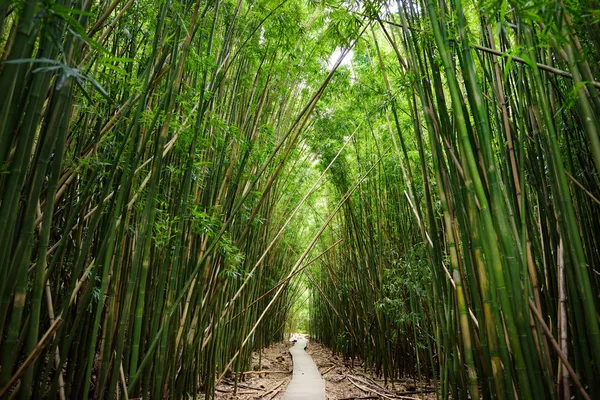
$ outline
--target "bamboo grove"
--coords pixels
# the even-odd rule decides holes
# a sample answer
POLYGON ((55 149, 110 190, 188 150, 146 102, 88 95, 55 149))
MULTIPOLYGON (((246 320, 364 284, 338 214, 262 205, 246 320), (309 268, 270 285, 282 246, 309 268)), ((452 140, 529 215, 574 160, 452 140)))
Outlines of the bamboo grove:
POLYGON ((332 134, 345 126, 346 133, 336 135, 338 141, 348 140, 355 126, 354 147, 337 175, 330 178, 331 191, 341 197, 350 183, 371 174, 344 207, 326 241, 344 240, 312 272, 311 330, 316 337, 346 355, 363 357, 368 368, 391 379, 412 374, 434 378, 440 398, 599 398, 599 336, 599 189, 598 100, 598 4, 594 2, 473 2, 443 1, 402 2, 362 10, 372 23, 354 57, 348 98, 361 99, 360 105, 342 101, 331 115, 321 115, 318 130, 332 134))
POLYGON ((600 19, 597 0, 554 2, 431 0, 395 1, 147 0, 0 0, 0 398, 211 398, 216 383, 250 367, 251 352, 280 340, 307 287, 310 292, 310 334, 348 357, 360 356, 370 371, 390 381, 410 374, 435 385, 438 398, 600 398, 600 285, 600 179, 599 101, 600 19))
POLYGON ((303 194, 285 190, 280 176, 289 175, 289 159, 297 157, 294 145, 327 81, 327 71, 320 72, 316 59, 295 58, 315 45, 304 37, 324 35, 324 24, 304 27, 310 16, 320 17, 320 12, 284 2, 164 1, 33 1, 3 2, 0 8, 2 40, 0 143, 1 297, 0 398, 125 398, 133 396, 178 398, 213 392, 214 384, 226 374, 247 369, 251 351, 283 339, 286 316, 300 289, 297 283, 270 290, 307 257, 296 257, 299 231, 289 229, 280 241, 284 222, 303 194), (285 201, 289 206, 275 209, 274 204, 285 201))

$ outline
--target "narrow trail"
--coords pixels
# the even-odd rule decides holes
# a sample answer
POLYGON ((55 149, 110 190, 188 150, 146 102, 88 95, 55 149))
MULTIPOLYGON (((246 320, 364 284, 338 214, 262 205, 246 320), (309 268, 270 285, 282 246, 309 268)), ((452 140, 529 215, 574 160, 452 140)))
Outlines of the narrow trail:
POLYGON ((325 382, 322 378, 320 373, 315 363, 311 357, 305 350, 307 342, 307 339, 299 339, 290 350, 293 360, 293 376, 292 380, 288 386, 285 394, 282 400, 297 400, 301 399, 326 400, 325 389, 325 382))

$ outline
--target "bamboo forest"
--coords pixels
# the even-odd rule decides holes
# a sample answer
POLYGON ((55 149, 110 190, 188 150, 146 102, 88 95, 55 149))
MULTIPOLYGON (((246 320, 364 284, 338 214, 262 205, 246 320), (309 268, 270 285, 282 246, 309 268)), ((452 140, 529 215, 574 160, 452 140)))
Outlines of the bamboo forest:
POLYGON ((299 331, 383 385, 414 379, 417 389, 404 395, 392 392, 344 398, 369 399, 436 399, 600 399, 600 2, 596 0, 0 0, 0 399, 215 399, 224 380, 241 386, 252 373, 254 354, 280 342, 291 348, 290 335, 299 331))

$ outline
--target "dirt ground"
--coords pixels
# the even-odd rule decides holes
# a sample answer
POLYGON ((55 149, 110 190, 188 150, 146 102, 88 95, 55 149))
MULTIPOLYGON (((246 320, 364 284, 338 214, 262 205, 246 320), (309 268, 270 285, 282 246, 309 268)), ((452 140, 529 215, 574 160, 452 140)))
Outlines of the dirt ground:
POLYGON ((404 379, 390 383, 386 387, 383 380, 364 373, 361 360, 355 360, 353 364, 349 359, 345 361, 342 356, 336 355, 327 347, 315 342, 309 342, 306 350, 312 357, 326 382, 326 394, 328 400, 380 399, 420 399, 431 400, 436 398, 434 388, 423 382, 423 391, 419 390, 419 382, 412 379, 404 379))
MULTIPOLYGON (((354 360, 353 366, 349 360, 344 360, 342 356, 336 355, 328 348, 318 343, 309 341, 306 349, 313 359, 326 382, 326 394, 328 400, 389 399, 418 399, 431 400, 437 398, 430 383, 423 383, 423 390, 419 390, 419 382, 412 379, 402 379, 386 386, 383 380, 364 373, 361 360, 354 360)), ((262 366, 259 371, 259 356, 257 351, 253 355, 253 367, 238 384, 237 391, 234 391, 233 379, 225 379, 216 389, 216 400, 256 400, 260 399, 269 400, 281 400, 292 377, 293 365, 289 349, 294 343, 288 342, 275 344, 262 351, 262 366)))
POLYGON ((278 400, 282 398, 285 392, 287 386, 291 380, 293 367, 289 348, 293 345, 288 342, 275 344, 262 350, 262 366, 259 371, 259 355, 257 351, 253 353, 252 370, 245 374, 245 380, 240 380, 238 384, 237 393, 235 393, 232 379, 225 379, 216 389, 216 400, 231 400, 235 399, 246 400, 256 400, 260 399, 269 400, 278 400))

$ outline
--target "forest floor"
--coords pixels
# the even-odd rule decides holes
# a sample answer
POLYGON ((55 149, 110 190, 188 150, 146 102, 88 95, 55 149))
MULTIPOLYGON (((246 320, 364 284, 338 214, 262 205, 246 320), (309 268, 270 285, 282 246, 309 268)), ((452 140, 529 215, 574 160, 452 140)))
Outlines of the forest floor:
POLYGON ((252 371, 248 371, 238 382, 237 391, 234 391, 234 383, 233 378, 225 378, 222 383, 216 387, 216 400, 231 400, 235 399, 244 400, 256 400, 260 399, 269 400, 279 400, 283 397, 286 388, 292 378, 293 364, 289 349, 294 343, 286 342, 282 342, 263 349, 260 357, 258 352, 254 352, 252 356, 252 371))
MULTIPOLYGON (((325 381, 327 400, 384 399, 421 399, 430 400, 436 398, 433 388, 429 383, 423 383, 423 390, 419 390, 419 382, 412 379, 403 379, 386 385, 383 380, 364 372, 361 360, 346 360, 341 356, 335 354, 327 347, 315 342, 309 342, 306 349, 307 353, 312 357, 325 381)), ((239 381, 237 391, 234 391, 234 383, 232 378, 226 379, 216 388, 216 400, 259 400, 281 400, 292 377, 293 364, 289 350, 294 344, 290 342, 281 342, 262 350, 262 365, 259 369, 259 352, 253 353, 253 369, 245 374, 244 379, 239 381)))
POLYGON ((310 342, 305 350, 313 359, 326 382, 326 394, 328 399, 333 400, 376 399, 423 399, 427 400, 436 399, 434 388, 423 382, 424 387, 420 390, 418 380, 408 378, 386 383, 383 380, 364 372, 362 361, 355 359, 354 362, 339 355, 334 354, 330 348, 315 342, 310 342))

